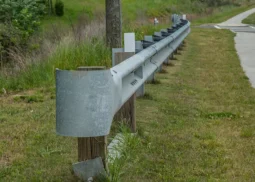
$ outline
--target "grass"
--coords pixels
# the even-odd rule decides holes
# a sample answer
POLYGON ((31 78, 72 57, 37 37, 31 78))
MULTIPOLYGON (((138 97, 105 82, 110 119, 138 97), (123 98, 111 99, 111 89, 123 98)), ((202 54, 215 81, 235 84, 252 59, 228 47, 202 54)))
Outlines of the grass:
MULTIPOLYGON (((142 1, 130 0, 122 0, 123 19, 126 21, 134 21, 142 16, 145 18, 149 17, 151 18, 156 16, 157 17, 168 15, 172 13, 183 11, 194 12, 198 9, 190 0, 168 0, 160 1, 162 0, 157 1, 151 0, 142 1)), ((79 15, 84 14, 84 13, 91 19, 99 14, 104 14, 105 8, 105 0, 96 0, 98 1, 90 0, 83 1, 75 0, 71 1, 67 0, 63 0, 65 7, 65 14, 63 17, 49 16, 44 19, 43 25, 46 26, 52 23, 60 21, 65 24, 71 22, 69 20, 76 21, 79 15)), ((55 1, 52 2, 55 4, 55 1)))
POLYGON ((193 24, 197 24, 214 23, 220 23, 227 20, 228 19, 243 12, 253 8, 255 7, 254 2, 253 4, 244 6, 237 7, 233 6, 226 6, 222 7, 217 10, 216 11, 213 15, 202 18, 200 18, 194 21, 193 24))
MULTIPOLYGON (((130 0, 122 0, 121 4, 123 13, 123 20, 124 24, 129 24, 138 20, 145 19, 147 20, 156 17, 167 17, 171 14, 175 13, 198 14, 208 14, 204 12, 206 12, 208 8, 205 4, 196 3, 191 0, 148 0, 144 1, 130 0)), ((96 0, 98 1, 90 0, 83 1, 75 0, 71 1, 67 0, 63 0, 65 7, 65 13, 63 17, 49 16, 45 17, 42 23, 45 30, 52 24, 56 23, 56 22, 68 25, 72 22, 75 23, 80 15, 85 14, 87 15, 88 19, 92 19, 99 15, 104 16, 105 10, 105 0, 96 0)), ((239 13, 247 9, 250 7, 244 4, 248 4, 241 1, 242 0, 238 1, 246 6, 242 7, 244 6, 239 7, 231 5, 228 5, 220 7, 213 7, 214 12, 214 16, 208 16, 199 20, 198 23, 218 23, 215 21, 222 21, 222 15, 230 17, 239 13)), ((55 1, 53 0, 53 5, 55 1)))
MULTIPOLYGON (((60 43, 53 55, 39 63, 36 63, 29 66, 16 75, 12 76, 5 76, 0 74, 0 88, 3 88, 9 92, 12 91, 22 90, 41 87, 44 86, 51 86, 55 85, 55 68, 61 69, 74 70, 81 66, 104 66, 109 67, 111 66, 110 49, 106 47, 105 43, 103 42, 103 38, 99 38, 93 37, 91 41, 85 41, 81 43, 60 43)), ((163 28, 167 28, 167 25, 162 24, 158 26, 149 25, 139 26, 124 26, 124 32, 136 32, 136 40, 142 40, 145 35, 151 35, 155 32, 163 28)), ((0 92, 1 95, 1 89, 0 92)))
MULTIPOLYGON (((120 146, 115 147, 115 151, 117 151, 122 155, 118 158, 115 158, 111 164, 110 162, 108 166, 110 173, 110 175, 105 179, 99 179, 98 181, 104 182, 106 181, 113 182, 117 182, 121 181, 121 178, 122 174, 126 167, 128 167, 129 162, 128 161, 132 160, 134 155, 136 155, 136 151, 137 149, 141 144, 141 139, 135 135, 134 134, 130 134, 130 129, 123 125, 119 125, 119 130, 121 133, 122 138, 120 146)), ((111 157, 108 158, 111 160, 111 157)))
POLYGON ((110 57, 110 51, 101 40, 97 40, 95 39, 92 44, 91 42, 86 42, 78 44, 74 44, 60 45, 56 51, 49 59, 44 61, 40 63, 34 64, 30 66, 25 70, 20 72, 18 76, 0 76, 0 83, 1 87, 6 89, 7 91, 14 90, 21 90, 38 87, 45 86, 53 86, 55 83, 55 68, 63 69, 74 70, 81 66, 108 66, 109 68, 111 62, 110 57))
POLYGON ((69 138, 56 137, 54 120, 55 116, 55 109, 54 111, 55 100, 50 97, 54 94, 53 89, 42 89, 35 91, 30 91, 24 95, 43 95, 44 102, 31 102, 29 103, 24 100, 24 102, 16 102, 15 96, 11 96, 7 98, 1 97, 1 106, 0 116, 7 119, 5 121, 0 123, 1 127, 0 160, 0 181, 61 181, 65 180, 70 181, 75 181, 70 169, 71 165, 76 153, 72 153, 72 148, 76 147, 75 139, 69 138), (58 175, 54 177, 51 175, 53 174, 58 175), (57 164, 59 167, 55 168, 57 164), (63 163, 69 164, 69 166, 63 163))
POLYGON ((242 21, 244 24, 250 24, 255 25, 255 13, 251 15, 242 21))
POLYGON ((28 103, 37 102, 43 102, 43 95, 19 95, 14 97, 14 101, 18 102, 22 102, 24 101, 28 103))
MULTIPOLYGON (((43 26, 43 28, 47 29, 48 26, 55 23, 56 22, 60 22, 63 24, 69 24, 71 20, 74 23, 81 14, 86 14, 91 20, 95 15, 95 13, 104 12, 104 0, 96 0, 98 1, 92 0, 88 0, 84 1, 74 0, 71 1, 67 0, 62 0, 64 4, 64 12, 65 12, 64 16, 60 17, 54 16, 46 16, 42 22, 43 26)), ((56 0, 53 0, 53 5, 55 5, 56 0)))
MULTIPOLYGON (((234 48, 233 34, 227 31, 219 30, 196 29, 194 28, 181 55, 177 55, 172 67, 165 67, 166 74, 157 74, 156 84, 147 84, 145 97, 137 100, 137 112, 138 136, 134 138, 126 137, 127 143, 123 151, 123 156, 110 167, 111 175, 107 181, 249 181, 255 178, 254 164, 255 158, 254 139, 255 135, 254 114, 254 98, 255 94, 242 70, 234 48)), ((79 66, 102 65, 110 66, 110 52, 101 41, 95 40, 93 44, 83 43, 79 45, 61 45, 53 56, 39 64, 33 65, 15 77, 0 77, 0 85, 6 89, 7 93, 11 90, 33 89, 14 94, 0 95, 0 139, 0 181, 79 181, 72 173, 71 164, 77 161, 77 140, 73 138, 55 136, 55 103, 54 72, 55 68, 66 69, 75 69, 79 66)), ((197 23, 223 21, 229 17, 247 9, 243 7, 225 13, 221 13, 211 18, 196 21, 197 23)), ((146 26, 128 27, 124 30, 137 32, 137 39, 141 39, 144 34, 150 34, 161 27, 146 26)), ((73 17, 79 16, 73 13, 73 17)))
MULTIPOLYGON (((33 97, 43 95, 43 100, 39 102, 28 102, 23 99, 16 101, 21 95, 11 95, 7 97, 0 97, 0 117, 1 132, 0 136, 1 140, 0 147, 0 181, 79 181, 73 174, 72 169, 72 165, 77 159, 77 139, 65 137, 56 136, 55 129, 55 99, 51 97, 56 94, 53 88, 42 88, 35 90, 27 91, 20 94, 33 97)), ((140 138, 133 136, 128 133, 129 131, 125 126, 121 125, 115 132, 122 132, 125 146, 116 150, 121 151, 123 155, 108 166, 111 171, 111 175, 106 180, 111 181, 118 181, 120 173, 127 163, 122 161, 127 161, 131 159, 134 154, 132 151, 140 144, 140 138)))
POLYGON ((173 13, 177 13, 185 11, 185 12, 189 13, 194 12, 198 12, 200 7, 198 7, 189 0, 163 0, 165 1, 159 0, 155 1, 155 0, 140 1, 132 0, 124 0, 122 1, 123 11, 123 15, 124 19, 130 20, 133 21, 142 16, 150 18, 167 16, 173 13))
MULTIPOLYGON (((155 75, 160 84, 146 84, 146 97, 137 100, 136 110, 137 114, 138 136, 134 139, 127 138, 128 144, 125 148, 123 157, 111 169, 112 178, 116 181, 230 181, 253 181, 255 174, 254 168, 255 160, 255 145, 254 105, 255 91, 251 87, 249 82, 245 77, 234 47, 234 34, 230 31, 211 29, 199 29, 193 28, 192 33, 189 37, 181 55, 176 56, 177 60, 173 62, 175 66, 163 67, 168 73, 155 75)), ((29 102, 25 99, 16 100, 17 95, 0 95, 0 125, 1 131, 0 136, 1 140, 0 147, 0 181, 79 181, 72 173, 71 164, 77 161, 77 140, 73 138, 56 136, 55 129, 55 110, 54 87, 45 87, 19 93, 19 95, 32 96, 41 98, 40 102, 29 102)))
MULTIPOLYGON (((65 45, 61 44, 52 56, 39 61, 41 63, 36 63, 25 68, 20 73, 13 76, 6 76, 0 73, 0 89, 4 88, 8 91, 29 89, 37 87, 48 86, 54 85, 55 76, 54 74, 55 68, 64 69, 75 69, 79 66, 110 66, 110 50, 106 48, 104 42, 95 40, 91 42, 86 42, 79 44, 65 45)), ((136 36, 136 40, 142 40, 144 35, 150 35, 162 28, 168 27, 163 23, 156 27, 151 25, 132 23, 132 19, 143 17, 147 18, 156 15, 156 12, 162 13, 157 16, 163 16, 175 11, 186 10, 192 12, 196 12, 197 10, 188 8, 187 6, 191 5, 191 1, 185 1, 168 0, 163 2, 161 1, 155 1, 149 0, 145 2, 126 0, 121 3, 123 3, 123 13, 127 20, 131 20, 123 24, 123 32, 135 32, 136 36), (144 16, 136 12, 138 8, 142 12, 146 10, 142 7, 147 7, 145 14, 144 16), (168 4, 172 5, 170 9, 168 4), (155 13, 150 13, 151 10, 155 13), (133 17, 127 17, 129 16, 135 16, 133 17)), ((94 1, 90 0, 85 2, 75 0, 74 2, 64 0, 66 11, 66 15, 63 17, 49 17, 45 19, 45 24, 57 22, 68 22, 76 20, 79 15, 83 13, 94 11, 103 12, 104 1, 94 1)), ((238 8, 231 6, 226 6, 221 9, 218 14, 214 15, 210 18, 201 19, 194 23, 200 23, 208 21, 211 22, 224 20, 231 16, 247 9, 247 6, 238 8)), ((92 18, 94 15, 90 13, 92 18)))
POLYGON ((244 79, 244 74, 234 47, 234 34, 228 31, 216 30, 193 29, 182 54, 177 56, 178 61, 174 61, 176 67, 167 67, 168 74, 158 74, 156 78, 161 81, 161 85, 146 85, 146 93, 156 99, 139 99, 137 106, 137 111, 138 132, 142 140, 142 145, 136 149, 136 153, 125 170, 120 181, 240 181, 253 181, 255 177, 255 155, 254 142, 255 126, 253 121, 254 115, 254 111, 253 113, 255 92, 247 79, 244 79), (217 51, 217 57, 214 55, 217 51))

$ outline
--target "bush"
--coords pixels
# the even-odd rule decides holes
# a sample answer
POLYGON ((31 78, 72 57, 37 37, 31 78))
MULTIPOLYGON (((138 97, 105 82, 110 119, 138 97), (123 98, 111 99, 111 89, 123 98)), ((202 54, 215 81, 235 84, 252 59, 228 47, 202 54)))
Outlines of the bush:
POLYGON ((64 4, 61 0, 57 0, 55 4, 55 12, 57 16, 63 16, 64 14, 64 4))
POLYGON ((45 13, 45 5, 35 0, 0 0, 0 54, 3 59, 8 59, 8 50, 12 47, 16 46, 21 47, 26 46, 29 38, 39 27, 40 23, 40 19, 45 13))
POLYGON ((34 20, 36 19, 36 20, 40 17, 45 14, 45 5, 41 3, 39 2, 41 1, 31 0, 4 0, 6 1, 0 0, 0 22, 4 23, 9 22, 15 19, 21 22, 24 17, 24 15, 22 18, 21 14, 27 14, 27 16, 31 16, 30 18, 34 20))

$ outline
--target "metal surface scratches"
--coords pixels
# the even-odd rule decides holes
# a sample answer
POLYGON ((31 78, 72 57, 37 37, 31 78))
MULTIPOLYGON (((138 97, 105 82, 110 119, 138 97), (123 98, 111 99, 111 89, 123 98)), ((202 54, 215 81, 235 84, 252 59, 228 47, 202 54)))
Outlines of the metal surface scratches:
POLYGON ((56 70, 56 85, 57 83, 56 92, 56 121, 56 129, 58 134, 64 136, 82 137, 103 136, 108 134, 109 132, 114 113, 113 103, 114 99, 113 82, 112 76, 109 70, 95 71, 66 71, 56 70))

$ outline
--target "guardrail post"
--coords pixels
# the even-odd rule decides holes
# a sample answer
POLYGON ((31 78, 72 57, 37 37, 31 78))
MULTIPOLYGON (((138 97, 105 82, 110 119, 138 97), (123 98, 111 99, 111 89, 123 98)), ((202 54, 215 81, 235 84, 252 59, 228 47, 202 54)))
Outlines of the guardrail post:
MULTIPOLYGON (((153 39, 153 37, 151 36, 144 36, 144 39, 145 41, 154 42, 153 39)), ((147 82, 153 82, 155 79, 155 73, 153 73, 147 80, 147 82)))
MULTIPOLYGON (((128 123, 126 123, 130 128, 133 133, 137 132, 136 131, 136 126, 135 109, 135 104, 136 94, 135 94, 131 96, 131 97, 122 107, 115 115, 114 120, 119 121, 125 120, 124 121, 128 123)), ((136 53, 132 52, 119 52, 114 54, 115 58, 114 56, 115 63, 116 65, 122 62, 130 57, 131 57, 136 53)), ((114 64, 113 66, 115 66, 114 64)))
MULTIPOLYGON (((144 84, 137 90, 136 95, 136 97, 140 97, 144 96, 145 92, 145 84, 144 84)), ((135 44, 135 49, 136 53, 137 53, 143 50, 143 48, 142 41, 136 41, 135 44)))
MULTIPOLYGON (((107 149, 107 136, 100 136, 98 137, 90 137, 84 138, 86 137, 80 138, 78 138, 78 161, 80 162, 88 160, 98 158, 96 157, 101 157, 105 168, 107 172, 107 165, 106 161, 107 149)), ((107 68, 103 67, 79 67, 78 70, 81 71, 100 70, 104 70, 107 68)))
POLYGON ((163 65, 160 65, 157 72, 160 72, 158 73, 162 72, 163 68, 163 65))
POLYGON ((169 65, 170 56, 164 61, 164 65, 169 65))

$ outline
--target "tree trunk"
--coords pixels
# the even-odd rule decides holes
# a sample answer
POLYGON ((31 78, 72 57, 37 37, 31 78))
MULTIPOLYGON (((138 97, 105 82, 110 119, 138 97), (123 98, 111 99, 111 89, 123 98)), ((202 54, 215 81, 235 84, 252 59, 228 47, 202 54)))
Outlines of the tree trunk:
POLYGON ((48 12, 49 15, 52 15, 53 13, 53 5, 52 0, 47 0, 48 12))
POLYGON ((118 48, 122 47, 122 23, 121 19, 122 15, 121 10, 121 4, 120 0, 107 0, 105 1, 106 9, 106 41, 107 45, 111 48, 118 48))

